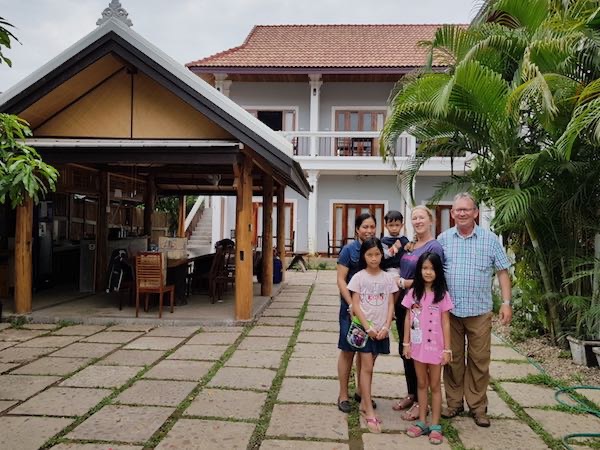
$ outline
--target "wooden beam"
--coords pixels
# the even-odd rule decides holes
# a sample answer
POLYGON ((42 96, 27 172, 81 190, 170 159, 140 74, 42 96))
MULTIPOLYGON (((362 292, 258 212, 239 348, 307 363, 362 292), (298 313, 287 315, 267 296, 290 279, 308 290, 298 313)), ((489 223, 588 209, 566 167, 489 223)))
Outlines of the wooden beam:
POLYGON ((277 252, 282 263, 282 281, 284 280, 285 274, 286 261, 285 257, 286 253, 285 246, 285 185, 279 183, 277 190, 277 252))
POLYGON ((98 198, 96 228, 96 255, 95 278, 95 291, 100 292, 104 290, 106 286, 106 272, 108 268, 108 215, 107 208, 109 207, 108 202, 109 174, 103 170, 100 174, 99 193, 98 198))
POLYGON ((149 175, 146 183, 146 187, 144 203, 144 234, 150 237, 151 241, 152 231, 152 214, 155 208, 156 200, 156 186, 154 178, 154 175, 149 175))
POLYGON ((179 195, 178 222, 177 237, 185 237, 185 230, 186 208, 186 200, 185 195, 179 195))
POLYGON ((32 308, 32 242, 33 212, 33 199, 27 196, 22 205, 17 207, 16 214, 15 249, 15 312, 18 314, 27 314, 31 312, 32 308))
POLYGON ((272 295, 273 279, 273 192, 273 177, 267 174, 264 178, 263 183, 263 210, 262 223, 263 227, 262 234, 262 268, 261 295, 270 297, 272 295))
POLYGON ((252 283, 253 274, 252 233, 252 161, 248 156, 240 155, 235 172, 239 174, 236 180, 238 188, 236 206, 236 247, 235 270, 236 275, 235 286, 235 314, 236 320, 249 320, 252 316, 253 288, 252 283))

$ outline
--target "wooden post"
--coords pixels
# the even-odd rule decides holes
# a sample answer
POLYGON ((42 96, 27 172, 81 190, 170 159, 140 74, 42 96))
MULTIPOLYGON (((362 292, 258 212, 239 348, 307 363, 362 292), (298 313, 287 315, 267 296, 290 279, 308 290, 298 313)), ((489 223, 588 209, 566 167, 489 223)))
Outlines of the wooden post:
POLYGON ((109 174, 102 170, 99 175, 100 183, 97 209, 96 232, 96 255, 95 278, 95 291, 98 292, 105 290, 106 286, 106 274, 108 267, 108 231, 109 201, 108 197, 109 181, 109 174))
POLYGON ((234 171, 236 179, 237 190, 236 207, 236 247, 235 270, 236 275, 235 286, 235 314, 236 320, 251 320, 252 313, 253 291, 253 274, 252 233, 252 160, 246 155, 240 155, 234 171))
POLYGON ((277 251, 282 263, 282 282, 285 278, 286 259, 285 242, 285 185, 279 185, 277 189, 277 251))
POLYGON ((155 179, 154 175, 149 175, 147 180, 146 187, 144 203, 144 234, 149 236, 151 243, 152 233, 152 213, 154 212, 156 200, 156 188, 155 179))
POLYGON ((263 208, 262 223, 263 227, 262 234, 262 267, 261 296, 272 296, 273 278, 273 222, 272 218, 273 214, 273 179, 271 175, 265 174, 263 181, 263 208))
POLYGON ((33 199, 27 196, 22 205, 17 207, 16 214, 15 253, 15 312, 18 314, 26 314, 31 312, 32 308, 32 247, 33 207, 33 199))
POLYGON ((185 237, 185 233, 186 205, 186 199, 183 195, 179 197, 178 224, 177 237, 185 237))

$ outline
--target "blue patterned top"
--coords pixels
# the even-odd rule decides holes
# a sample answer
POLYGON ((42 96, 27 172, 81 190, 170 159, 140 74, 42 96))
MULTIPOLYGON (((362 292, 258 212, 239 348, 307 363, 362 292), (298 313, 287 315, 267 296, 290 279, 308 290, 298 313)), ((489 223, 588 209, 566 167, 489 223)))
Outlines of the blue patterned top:
POLYGON ((449 291, 454 303, 452 314, 458 317, 472 317, 482 315, 492 310, 492 279, 496 271, 510 268, 510 263, 497 235, 476 225, 472 234, 467 237, 461 236, 455 226, 439 235, 438 239, 444 251, 445 259, 444 268, 449 291))

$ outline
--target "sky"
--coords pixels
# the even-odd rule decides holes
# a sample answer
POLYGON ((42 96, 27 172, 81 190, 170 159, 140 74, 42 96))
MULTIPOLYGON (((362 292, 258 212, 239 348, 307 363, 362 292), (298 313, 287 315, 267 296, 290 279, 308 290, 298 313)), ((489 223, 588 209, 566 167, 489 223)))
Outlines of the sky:
MULTIPOLYGON (((289 24, 310 24, 469 23, 473 18, 482 0, 219 0, 121 0, 121 6, 128 11, 134 30, 182 64, 196 60, 241 44, 254 25, 289 24)), ((12 60, 13 68, 0 64, 0 92, 4 91, 37 69, 94 29, 103 9, 107 7, 111 0, 0 0, 0 16, 15 27, 11 30, 22 44, 14 43, 11 49, 3 50, 3 54, 12 60)))

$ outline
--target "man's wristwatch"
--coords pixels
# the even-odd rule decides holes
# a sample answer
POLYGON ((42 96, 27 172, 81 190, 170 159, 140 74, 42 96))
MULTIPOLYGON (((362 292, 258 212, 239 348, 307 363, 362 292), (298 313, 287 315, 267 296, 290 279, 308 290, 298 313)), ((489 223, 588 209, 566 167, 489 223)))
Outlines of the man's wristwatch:
POLYGON ((512 306, 512 302, 509 298, 509 300, 504 300, 502 303, 502 305, 505 305, 512 306))

